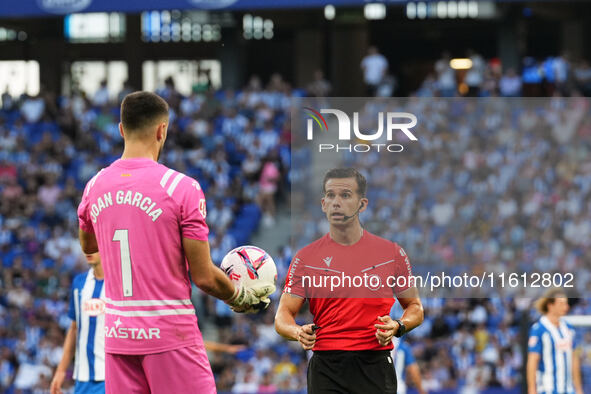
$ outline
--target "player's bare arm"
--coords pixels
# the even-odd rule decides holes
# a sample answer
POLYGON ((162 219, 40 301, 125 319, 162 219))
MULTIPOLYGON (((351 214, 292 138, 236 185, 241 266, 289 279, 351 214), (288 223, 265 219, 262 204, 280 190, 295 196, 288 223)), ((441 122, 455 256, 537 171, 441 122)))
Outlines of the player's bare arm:
POLYGON ((415 362, 407 367, 407 375, 419 394, 425 394, 425 391, 422 386, 422 380, 420 370, 418 364, 415 362))
POLYGON ((65 338, 62 357, 57 367, 53 378, 51 382, 50 389, 50 394, 62 394, 61 388, 65 379, 67 369, 75 356, 77 326, 75 321, 72 321, 71 325, 68 330, 65 338))
POLYGON ((536 379, 536 371, 537 371, 540 359, 540 354, 536 352, 529 352, 528 354, 526 370, 527 385, 528 389, 528 394, 537 394, 536 379))
POLYGON ((228 300, 234 295, 235 287, 231 281, 219 268, 215 266, 211 260, 209 243, 206 241, 201 241, 187 238, 183 238, 182 242, 185 254, 189 263, 191 277, 196 286, 208 294, 213 296, 222 300, 228 300))
MULTIPOLYGON (((404 324, 406 332, 410 331, 420 325, 424 319, 424 312, 422 304, 418 295, 418 290, 415 286, 404 291, 397 295, 397 298, 401 305, 404 311, 402 316, 399 320, 404 324)), ((375 324, 376 332, 376 337, 381 345, 385 346, 389 345, 392 339, 397 333, 400 328, 399 323, 388 315, 383 316, 379 316, 378 319, 383 324, 375 324)))
POLYGON ((191 277, 196 286, 208 294, 224 301, 230 305, 233 311, 240 313, 256 313, 259 309, 264 309, 269 305, 270 301, 266 296, 264 289, 248 288, 241 286, 236 287, 220 268, 214 265, 210 256, 209 242, 187 238, 183 238, 183 248, 189 264, 191 277))
POLYGON ((275 318, 275 326, 276 332, 284 338, 293 341, 299 341, 303 349, 308 350, 312 349, 316 340, 316 335, 313 329, 313 324, 309 324, 301 326, 296 323, 295 318, 300 310, 304 303, 304 298, 289 294, 283 294, 280 299, 279 306, 275 318))
POLYGON ((581 375, 581 353, 580 349, 574 349, 572 356, 572 365, 573 383, 575 390, 575 394, 583 394, 583 387, 581 375))
POLYGON ((81 229, 79 229, 79 238, 82 249, 84 253, 88 255, 93 254, 98 252, 98 244, 94 233, 88 233, 81 229))
POLYGON ((234 354, 247 349, 247 345, 233 345, 216 342, 204 340, 204 346, 207 351, 223 353, 234 354))

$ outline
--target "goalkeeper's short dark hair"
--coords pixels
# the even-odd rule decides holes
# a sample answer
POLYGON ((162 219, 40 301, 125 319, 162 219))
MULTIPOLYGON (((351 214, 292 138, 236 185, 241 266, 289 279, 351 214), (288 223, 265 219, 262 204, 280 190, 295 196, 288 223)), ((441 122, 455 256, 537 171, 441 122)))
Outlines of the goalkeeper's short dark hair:
POLYGON ((128 132, 140 131, 153 124, 163 117, 168 117, 169 111, 168 105, 164 99, 152 92, 138 91, 127 95, 123 100, 121 107, 121 121, 124 129, 128 132))

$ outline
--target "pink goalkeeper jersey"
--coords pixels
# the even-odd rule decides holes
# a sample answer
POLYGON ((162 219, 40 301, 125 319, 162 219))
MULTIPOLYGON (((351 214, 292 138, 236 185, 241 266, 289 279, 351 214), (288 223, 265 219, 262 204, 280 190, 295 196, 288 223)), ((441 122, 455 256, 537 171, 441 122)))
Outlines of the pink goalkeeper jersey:
POLYGON ((106 313, 105 318, 105 344, 107 353, 130 354, 150 354, 195 345, 203 346, 202 338, 198 329, 195 311, 190 300, 191 288, 188 272, 188 265, 182 246, 182 237, 207 241, 208 229, 205 221, 206 207, 204 195, 198 182, 191 178, 148 159, 120 159, 98 173, 87 183, 78 212, 80 226, 85 232, 94 233, 97 239, 105 276, 106 313))

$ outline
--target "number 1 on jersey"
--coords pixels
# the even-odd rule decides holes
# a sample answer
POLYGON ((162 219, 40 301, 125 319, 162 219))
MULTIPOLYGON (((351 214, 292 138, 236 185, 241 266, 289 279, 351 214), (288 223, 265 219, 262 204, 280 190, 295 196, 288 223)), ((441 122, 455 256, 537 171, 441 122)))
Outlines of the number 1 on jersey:
POLYGON ((114 232, 113 241, 120 243, 121 268, 122 276, 122 280, 123 294, 126 298, 132 296, 133 291, 132 286, 132 276, 131 263, 129 242, 128 233, 128 229, 119 229, 114 232))

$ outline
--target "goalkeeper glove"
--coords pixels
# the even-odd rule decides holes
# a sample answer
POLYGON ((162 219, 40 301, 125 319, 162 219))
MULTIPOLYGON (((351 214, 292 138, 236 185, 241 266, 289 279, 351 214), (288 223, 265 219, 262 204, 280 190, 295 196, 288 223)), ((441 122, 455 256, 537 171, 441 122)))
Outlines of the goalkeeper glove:
POLYGON ((241 313, 256 313, 261 310, 265 309, 269 306, 270 302, 268 295, 274 291, 274 289, 270 289, 269 286, 253 287, 248 288, 242 285, 237 285, 233 296, 229 299, 225 301, 231 308, 234 312, 241 313))

